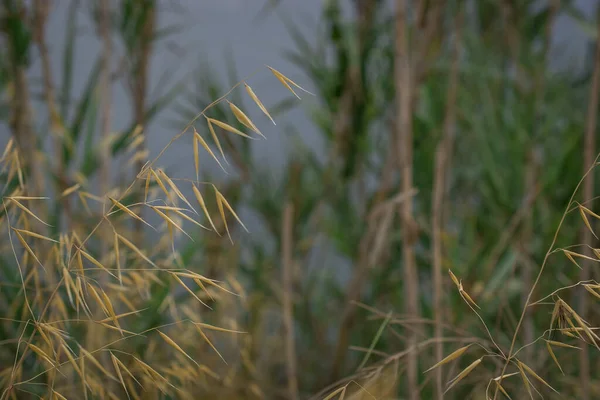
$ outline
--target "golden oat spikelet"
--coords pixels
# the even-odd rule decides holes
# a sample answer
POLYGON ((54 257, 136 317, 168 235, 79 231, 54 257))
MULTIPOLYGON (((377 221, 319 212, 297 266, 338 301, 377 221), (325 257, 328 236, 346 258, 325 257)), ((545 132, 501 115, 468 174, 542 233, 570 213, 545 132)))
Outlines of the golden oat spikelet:
POLYGON ((261 110, 271 121, 275 126, 276 124, 274 120, 264 105, 260 100, 251 87, 245 82, 244 83, 246 91, 255 103, 261 110))
POLYGON ((237 120, 248 129, 252 130, 261 136, 266 139, 266 138, 251 120, 241 109, 231 102, 228 101, 229 106, 237 120))

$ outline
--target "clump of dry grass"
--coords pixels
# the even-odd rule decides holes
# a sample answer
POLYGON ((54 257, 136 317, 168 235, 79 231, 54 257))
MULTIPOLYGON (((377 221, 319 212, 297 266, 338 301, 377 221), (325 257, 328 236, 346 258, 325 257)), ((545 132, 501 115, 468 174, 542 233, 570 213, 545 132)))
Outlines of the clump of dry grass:
MULTIPOLYGON (((557 247, 557 239, 568 215, 578 212, 584 226, 596 235, 592 228, 591 218, 600 220, 600 216, 576 201, 575 197, 583 181, 598 165, 599 156, 579 183, 568 204, 528 296, 508 350, 504 349, 495 338, 479 311, 480 307, 469 294, 462 282, 452 271, 448 271, 450 277, 463 301, 480 321, 488 337, 448 337, 427 339, 396 354, 377 353, 382 359, 374 365, 359 369, 357 373, 327 387, 313 399, 344 399, 352 386, 357 387, 352 398, 380 398, 368 390, 366 385, 379 386, 389 383, 392 387, 386 395, 394 395, 398 377, 404 370, 398 366, 409 354, 422 353, 429 347, 441 342, 458 343, 458 347, 426 370, 425 374, 450 364, 454 370, 465 357, 470 357, 466 366, 454 373, 452 379, 446 382, 445 393, 453 389, 474 372, 488 365, 490 369, 475 377, 475 382, 487 375, 486 384, 474 385, 485 392, 485 399, 512 398, 518 394, 533 399, 536 394, 542 397, 546 394, 560 394, 542 375, 520 358, 523 350, 541 344, 554 365, 565 375, 563 367, 556 352, 560 349, 580 350, 582 346, 588 345, 600 350, 600 337, 597 332, 600 328, 591 324, 580 315, 575 307, 566 300, 569 291, 583 287, 591 298, 600 299, 600 284, 594 280, 582 281, 559 287, 552 292, 535 300, 533 296, 552 255, 563 255, 567 261, 581 269, 577 259, 596 263, 600 262, 600 249, 590 248, 595 257, 590 257, 572 249, 583 246, 557 247), (527 313, 542 307, 549 307, 552 311, 548 315, 548 328, 533 341, 516 346, 520 340, 520 328, 527 313), (395 368, 394 380, 387 377, 386 373, 391 367, 395 368)), ((415 324, 405 318, 395 317, 364 305, 360 305, 379 319, 385 320, 381 326, 400 324, 404 325, 415 324)), ((375 354, 372 346, 368 349, 352 347, 352 350, 375 354)))
MULTIPOLYGON (((594 264, 600 262, 600 249, 590 248, 593 257, 583 254, 584 245, 561 247, 557 245, 559 234, 568 216, 576 213, 583 226, 596 236, 592 220, 600 220, 600 215, 576 201, 575 197, 583 183, 599 164, 600 154, 576 187, 561 218, 553 239, 531 287, 508 349, 501 345, 480 313, 480 308, 464 286, 462 280, 449 270, 449 275, 463 301, 479 320, 487 337, 469 337, 463 332, 458 332, 463 336, 425 339, 395 354, 374 351, 374 344, 369 348, 350 348, 354 350, 366 353, 365 359, 372 354, 380 355, 381 361, 365 368, 359 367, 357 372, 325 388, 313 398, 344 399, 351 387, 355 386, 357 398, 377 398, 363 384, 380 387, 393 381, 385 377, 385 372, 393 366, 397 369, 393 385, 397 385, 397 377, 405 371, 397 365, 410 354, 420 354, 438 343, 456 343, 458 347, 424 371, 425 375, 444 366, 450 366, 454 371, 468 355, 469 359, 463 368, 453 373, 452 378, 446 382, 445 393, 459 386, 461 382, 471 377, 474 371, 480 371, 487 365, 488 369, 475 377, 471 384, 485 392, 485 399, 512 398, 518 394, 533 399, 535 395, 559 394, 551 382, 521 358, 525 349, 542 347, 539 351, 546 352, 551 363, 565 376, 563 364, 557 354, 559 350, 580 350, 584 346, 591 346, 600 351, 600 326, 594 326, 584 318, 574 305, 566 300, 573 291, 582 287, 590 299, 600 299, 600 283, 592 279, 558 287, 550 293, 535 299, 534 295, 538 285, 548 267, 551 256, 564 256, 560 260, 581 269, 591 267, 579 265, 581 260, 594 264), (547 329, 531 342, 523 342, 520 332, 527 313, 538 312, 543 306, 552 310, 547 315, 547 329), (485 377, 485 384, 480 380, 485 377)), ((397 336, 394 325, 412 326, 416 323, 432 323, 432 321, 408 319, 402 316, 396 317, 365 305, 358 304, 373 314, 373 318, 384 320, 380 328, 391 327, 391 333, 397 336)), ((388 394, 395 393, 394 388, 388 394)))
MULTIPOLYGON (((154 159, 146 163, 129 187, 122 190, 115 188, 107 193, 94 193, 89 182, 83 181, 63 191, 61 197, 78 197, 82 208, 92 217, 95 210, 102 209, 97 225, 86 231, 85 224, 74 221, 70 230, 51 236, 41 206, 49 198, 27 191, 27 173, 21 168, 23 155, 11 139, 7 145, 0 161, 9 181, 17 178, 16 188, 3 188, 0 222, 7 240, 3 240, 2 253, 14 255, 18 291, 8 304, 2 304, 4 312, 0 322, 7 337, 0 350, 3 368, 0 372, 1 399, 46 398, 52 399, 81 398, 131 399, 172 397, 192 399, 219 391, 233 397, 263 396, 257 386, 236 388, 235 375, 257 373, 244 356, 248 351, 236 319, 236 311, 246 307, 240 283, 232 277, 225 282, 203 275, 197 266, 187 264, 174 244, 180 235, 191 237, 185 225, 202 228, 209 234, 227 235, 231 240, 230 224, 233 219, 246 228, 236 212, 215 184, 199 181, 200 147, 223 168, 223 164, 206 140, 192 125, 200 118, 206 119, 207 130, 224 160, 224 155, 219 138, 219 134, 235 134, 251 140, 264 136, 247 114, 227 99, 230 91, 200 112, 154 159), (157 166, 157 161, 175 141, 189 134, 193 135, 193 148, 189 156, 195 167, 195 179, 176 179, 157 166), (210 108, 222 102, 228 102, 232 113, 248 133, 210 116, 210 108), (158 238, 155 243, 142 247, 134 240, 130 227, 136 221, 154 230, 158 238), (145 189, 143 202, 130 203, 131 193, 139 181, 145 189), (152 225, 144 215, 146 208, 159 217, 160 225, 152 225), (207 196, 213 196, 216 210, 210 210, 207 196), (218 327, 210 321, 224 321, 228 322, 218 327), (104 246, 109 249, 104 255, 97 250, 104 246), (188 188, 195 198, 184 196, 188 188)), ((247 93, 259 109, 273 122, 267 109, 246 81, 241 81, 232 90, 243 83, 247 93)), ((297 97, 294 87, 304 90, 280 72, 268 66, 275 78, 297 97)), ((134 160, 140 160, 137 145, 145 140, 134 138, 129 148, 134 160)))

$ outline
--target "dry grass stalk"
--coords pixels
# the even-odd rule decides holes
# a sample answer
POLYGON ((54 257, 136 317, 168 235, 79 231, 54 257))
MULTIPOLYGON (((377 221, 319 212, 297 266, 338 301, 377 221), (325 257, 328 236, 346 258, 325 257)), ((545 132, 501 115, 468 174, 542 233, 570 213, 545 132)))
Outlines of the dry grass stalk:
MULTIPOLYGON (((19 339, 20 349, 15 356, 14 366, 1 375, 5 389, 1 399, 11 398, 31 385, 41 382, 48 386, 48 396, 56 398, 121 398, 126 394, 133 399, 142 398, 141 384, 152 399, 162 393, 172 395, 175 391, 183 398, 193 398, 207 390, 205 379, 219 379, 220 374, 194 360, 209 353, 196 354, 195 339, 183 325, 191 324, 206 343, 212 357, 226 358, 203 330, 242 333, 238 330, 198 322, 198 304, 208 299, 226 304, 221 293, 235 294, 220 282, 184 268, 177 254, 169 254, 167 246, 160 244, 148 251, 128 238, 132 234, 123 227, 132 220, 148 225, 131 207, 143 205, 152 208, 167 224, 157 230, 164 237, 172 227, 184 233, 182 221, 190 222, 200 227, 199 216, 173 179, 154 165, 160 156, 145 165, 137 178, 157 181, 160 190, 148 192, 143 202, 130 206, 123 202, 135 184, 112 196, 97 225, 85 236, 79 231, 60 233, 56 239, 35 228, 32 223, 44 224, 44 218, 32 204, 46 198, 24 194, 22 188, 3 198, 4 217, 1 222, 6 223, 9 241, 21 276, 23 307, 16 301, 11 307, 14 313, 20 313, 25 327, 33 323, 36 329, 30 334, 23 330, 19 339), (158 311, 174 321, 137 332, 132 322, 136 320, 144 322, 153 285, 165 286, 164 277, 185 287, 184 298, 174 292, 168 294, 158 307, 158 311), (133 354, 123 352, 118 348, 138 340, 147 346, 147 353, 133 354), (95 244, 106 241, 114 241, 102 258, 95 254, 95 244), (160 200, 154 195, 162 193, 173 205, 153 205, 160 200), (173 361, 164 367, 151 367, 167 356, 173 361), (40 243, 49 244, 48 255, 38 252, 40 243), (107 238, 99 228, 105 223, 112 230, 107 238), (198 288, 185 284, 183 278, 194 280, 198 288), (184 309, 194 310, 184 320, 181 313, 184 309), (40 265, 47 270, 47 275, 37 272, 40 265), (29 366, 32 359, 37 367, 33 372, 29 366), (107 378, 113 383, 100 385, 107 378), (179 199, 185 207, 174 204, 179 199), (178 268, 170 268, 175 260, 178 268), (77 354, 71 347, 80 349, 77 354)), ((228 212, 246 229, 240 218, 220 190, 213 185, 216 203, 226 230, 230 233, 231 228, 224 219, 228 212)), ((216 230, 196 181, 193 186, 196 198, 212 228, 216 230)), ((6 148, 1 163, 13 163, 18 147, 6 148)), ((74 187, 67 195, 78 191, 82 198, 102 199, 74 187)), ((235 373, 236 365, 230 367, 223 363, 229 373, 235 373)), ((188 131, 189 125, 164 148, 188 131)), ((231 284, 237 290, 242 289, 238 281, 231 284)), ((251 392, 260 393, 260 388, 254 387, 251 392)), ((199 113, 197 119, 204 115, 208 108, 199 113)), ((225 96, 213 104, 225 100, 225 96)))
MULTIPOLYGON (((562 216, 551 243, 542 263, 535 280, 529 292, 519 320, 515 329, 508 354, 504 357, 505 361, 498 383, 501 384, 504 375, 509 364, 513 360, 516 341, 526 313, 527 313, 529 305, 532 304, 531 299, 544 271, 550 256, 555 250, 555 245, 557 241, 559 233, 569 211, 574 203, 574 198, 576 194, 589 174, 591 173, 596 166, 599 156, 598 156, 579 182, 574 191, 568 203, 565 211, 562 216)), ((582 327, 586 334, 591 336, 592 332, 586 326, 585 328, 582 320, 582 327)), ((499 389, 496 388, 493 399, 497 398, 499 389)), ((562 305, 567 305, 563 301, 562 305)), ((553 320, 556 313, 556 310, 553 317, 553 320)))
MULTIPOLYGON (((433 269, 432 273, 433 279, 433 308, 435 312, 435 317, 434 337, 439 338, 443 337, 443 316, 446 311, 442 304, 443 290, 442 272, 443 268, 443 246, 442 242, 444 202, 448 184, 446 173, 452 169, 449 163, 454 142, 456 118, 456 105, 459 74, 459 61, 462 26, 464 12, 462 10, 456 20, 454 31, 454 45, 446 99, 446 106, 443 136, 436 150, 432 206, 432 223, 433 269)), ((436 398, 443 399, 442 370, 440 367, 435 374, 436 398)), ((441 341, 435 344, 435 358, 440 360, 443 356, 443 345, 441 341)))
MULTIPOLYGON (((405 0, 397 0, 396 5, 395 71, 394 78, 396 87, 397 115, 396 125, 398 137, 397 144, 400 163, 401 185, 402 190, 406 192, 413 188, 412 154, 413 148, 412 116, 413 94, 414 86, 408 37, 409 33, 409 10, 405 0)), ((404 289, 406 313, 410 316, 419 317, 419 304, 418 291, 419 285, 414 248, 418 233, 418 229, 413 217, 413 200, 409 198, 401 204, 399 213, 401 217, 403 239, 402 244, 404 279, 404 289)), ((418 383, 418 372, 417 353, 408 355, 407 377, 408 387, 408 399, 415 400, 419 398, 418 383)), ((416 344, 416 336, 415 332, 409 332, 406 345, 409 349, 416 344)))
POLYGON ((294 332, 293 305, 293 267, 293 205, 289 202, 285 204, 282 226, 282 236, 281 240, 282 248, 281 252, 282 256, 282 284, 283 294, 282 301, 284 328, 288 393, 289 399, 294 400, 298 399, 298 391, 295 343, 294 332))
MULTIPOLYGON (((583 167, 584 169, 593 162, 596 154, 596 131, 600 83, 600 37, 596 39, 594 66, 592 79, 588 103, 588 109, 583 154, 583 167)), ((590 384, 590 359, 588 346, 584 343, 582 346, 582 351, 580 355, 580 374, 582 389, 583 400, 589 400, 590 384)), ((582 197, 584 203, 594 198, 594 174, 593 170, 583 183, 582 197)), ((581 232, 585 255, 592 256, 590 248, 593 248, 593 229, 587 229, 584 227, 581 232)), ((586 295, 582 294, 579 299, 579 308, 583 318, 587 318, 589 313, 588 308, 588 299, 586 295)), ((580 272, 580 280, 583 281, 590 279, 590 263, 584 260, 582 269, 580 272)), ((597 31, 600 35, 600 20, 597 23, 597 31)), ((596 15, 600 15, 600 7, 598 7, 596 15)))
MULTIPOLYGON (((64 125, 61 119, 56 101, 55 88, 48 47, 45 38, 45 31, 52 1, 36 0, 33 5, 33 10, 34 16, 33 27, 34 39, 39 49, 40 54, 42 74, 44 89, 44 96, 49 112, 51 134, 53 139, 54 154, 54 158, 56 162, 55 171, 58 177, 57 182, 57 189, 62 192, 66 189, 66 171, 64 170, 63 151, 63 142, 65 130, 64 125)), ((67 221, 67 226, 70 225, 71 213, 71 207, 69 199, 62 199, 61 202, 67 221)))
POLYGON ((100 126, 102 147, 101 152, 100 182, 102 195, 106 195, 109 191, 110 187, 111 159, 109 136, 111 132, 112 116, 112 95, 111 62, 113 49, 111 35, 111 0, 101 0, 99 3, 99 13, 98 28, 102 43, 102 61, 101 74, 98 87, 100 92, 101 114, 100 126))

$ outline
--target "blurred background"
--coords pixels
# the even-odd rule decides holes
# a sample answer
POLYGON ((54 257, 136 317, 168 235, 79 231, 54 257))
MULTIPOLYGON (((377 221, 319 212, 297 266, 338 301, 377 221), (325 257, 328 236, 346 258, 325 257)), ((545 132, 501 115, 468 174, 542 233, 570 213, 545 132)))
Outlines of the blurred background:
MULTIPOLYGON (((0 0, 0 146, 4 151, 0 181, 3 196, 48 196, 47 207, 33 212, 49 222, 43 235, 63 243, 89 242, 89 255, 111 271, 136 266, 114 246, 112 233, 98 228, 106 218, 107 196, 119 199, 157 231, 132 218, 110 225, 153 259, 223 282, 240 296, 210 299, 211 309, 196 307, 202 292, 178 281, 159 284, 141 272, 130 280, 131 296, 98 279, 119 311, 145 310, 121 325, 131 332, 144 332, 195 315, 205 323, 245 333, 212 331, 205 342, 188 327, 175 325, 169 337, 219 377, 195 380, 189 360, 167 356, 174 350, 155 333, 148 346, 139 336, 119 343, 122 351, 154 365, 180 392, 164 387, 144 390, 119 378, 103 388, 78 384, 76 366, 57 377, 38 362, 39 352, 15 362, 28 321, 56 321, 74 342, 91 352, 107 340, 101 326, 78 327, 79 310, 60 310, 72 293, 48 277, 38 279, 33 255, 22 242, 15 251, 8 229, 24 222, 5 208, 2 224, 0 306, 4 317, 0 334, 0 362, 3 396, 42 398, 50 385, 67 398, 248 398, 289 399, 331 398, 351 393, 358 398, 482 399, 504 364, 498 353, 508 352, 516 330, 516 348, 535 342, 519 351, 519 359, 567 398, 600 398, 600 358, 593 343, 572 342, 578 349, 543 344, 554 319, 553 304, 540 303, 521 316, 522 308, 562 287, 596 279, 595 260, 594 174, 589 174, 574 198, 585 206, 567 214, 554 246, 554 235, 578 183, 595 160, 600 66, 598 0, 417 0, 411 1, 355 0, 0 0), (221 233, 209 232, 177 213, 176 224, 149 210, 147 178, 140 175, 151 160, 181 191, 167 187, 181 208, 197 196, 190 184, 213 183, 250 232, 231 213, 223 219, 223 202, 207 188, 204 194, 209 214, 198 221, 221 233), (199 113, 224 94, 255 123, 267 140, 250 140, 217 125, 218 142, 199 113), (450 380, 485 353, 487 358, 444 395, 450 380), (424 372, 451 352, 472 343, 466 354, 430 372, 424 372), (208 144, 195 157, 192 125, 208 144), (447 270, 451 270, 476 305, 462 297, 447 270), (565 247, 589 259, 555 252, 546 262, 546 251, 565 247), (263 113, 241 82, 247 83, 270 113, 263 113), (542 263, 545 273, 536 281, 542 263)), ((577 285, 559 294, 593 327, 598 325, 598 293, 577 285)), ((207 116, 239 129, 248 127, 223 100, 206 111, 207 116)), ((518 376, 505 379, 502 389, 514 399, 528 398, 528 390, 518 376)), ((534 377, 529 382, 547 399, 558 395, 534 377)), ((88 371, 89 382, 102 381, 102 370, 88 371)), ((157 179, 149 185, 151 196, 164 190, 157 179)), ((123 358, 133 378, 143 374, 123 358)), ((112 371, 109 357, 99 362, 112 371)), ((52 262, 50 249, 38 248, 52 262)))

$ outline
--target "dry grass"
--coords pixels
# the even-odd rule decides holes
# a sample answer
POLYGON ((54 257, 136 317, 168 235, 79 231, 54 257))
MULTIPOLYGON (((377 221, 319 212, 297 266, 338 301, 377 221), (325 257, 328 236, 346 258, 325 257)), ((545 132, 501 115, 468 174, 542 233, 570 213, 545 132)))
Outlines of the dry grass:
MULTIPOLYGON (((564 375, 563 367, 556 353, 556 349, 579 350, 584 346, 591 346, 600 351, 600 337, 597 332, 600 326, 593 326, 570 304, 565 299, 569 293, 580 287, 586 289, 589 300, 600 299, 600 284, 593 280, 580 281, 569 285, 557 287, 553 292, 535 299, 533 295, 551 257, 563 256, 562 261, 568 261, 567 267, 571 265, 581 268, 578 259, 593 263, 600 263, 600 250, 592 248, 593 258, 572 248, 585 249, 584 244, 563 248, 556 245, 562 226, 569 215, 576 214, 581 224, 595 236, 590 218, 600 219, 598 215, 576 201, 575 197, 582 184, 598 165, 599 155, 579 183, 568 204, 528 296, 508 350, 500 346, 480 313, 480 308, 463 285, 462 280, 449 270, 449 275, 463 301, 479 320, 488 337, 478 338, 454 338, 444 337, 427 339, 392 355, 380 353, 382 360, 370 367, 360 369, 357 373, 324 390, 322 395, 332 399, 343 399, 349 387, 358 380, 372 381, 376 379, 385 380, 382 376, 384 369, 413 354, 424 354, 427 347, 449 342, 464 343, 426 370, 425 375, 445 365, 457 365, 462 358, 470 357, 469 363, 446 383, 444 394, 459 385, 476 371, 489 367, 476 376, 470 385, 478 386, 476 382, 485 380, 486 385, 481 387, 486 399, 517 398, 523 394, 532 399, 537 395, 542 397, 559 393, 553 386, 521 358, 525 349, 533 348, 534 354, 546 352, 559 371, 564 375), (553 309, 548 315, 547 329, 532 341, 521 342, 521 328, 526 314, 543 307, 553 309)), ((378 319, 383 319, 391 324, 411 325, 430 322, 401 317, 394 317, 364 305, 378 319)), ((361 398, 380 398, 371 396, 363 389, 361 398)), ((353 349, 371 353, 373 349, 353 349)))
MULTIPOLYGON (((50 199, 29 190, 22 166, 25 156, 11 139, 0 160, 10 179, 18 177, 17 188, 3 188, 1 224, 4 236, 2 254, 13 254, 20 288, 10 304, 6 304, 1 323, 12 336, 0 350, 4 367, 0 373, 1 399, 47 398, 156 399, 166 397, 188 399, 227 393, 229 398, 264 397, 257 385, 236 387, 241 380, 235 376, 255 373, 256 367, 247 362, 248 345, 236 320, 236 313, 248 306, 238 281, 219 281, 199 273, 202 269, 185 263, 174 244, 181 234, 191 238, 187 227, 201 227, 208 234, 227 235, 231 241, 230 224, 234 220, 246 229, 240 218, 216 185, 199 181, 200 146, 223 168, 222 163, 203 137, 191 126, 198 118, 205 118, 213 141, 224 159, 218 134, 236 134, 251 139, 264 135, 243 111, 228 100, 230 91, 200 112, 153 160, 146 162, 129 187, 96 194, 88 181, 63 190, 62 196, 80 200, 80 206, 92 216, 101 209, 98 222, 86 231, 84 224, 74 221, 69 230, 52 237, 35 227, 50 225, 39 212, 39 206, 50 199), (176 179, 157 166, 159 159, 175 141, 188 134, 193 135, 193 151, 188 156, 195 167, 196 179, 176 179), (227 101, 234 117, 251 132, 247 133, 210 116, 210 108, 227 101), (140 246, 133 238, 137 232, 130 231, 135 222, 158 233, 156 242, 140 246), (139 183, 146 188, 143 201, 129 204, 132 188, 139 183), (144 208, 159 216, 159 224, 152 225, 144 216, 144 208), (206 202, 207 196, 214 197, 215 211, 206 202), (189 187, 195 199, 183 195, 189 187), (222 321, 219 327, 210 321, 222 321)), ((266 108, 246 82, 242 81, 232 88, 244 84, 248 95, 260 110, 272 120, 266 108)), ((280 72, 268 67, 276 79, 297 96, 292 87, 301 88, 280 72)), ((132 146, 135 160, 139 148, 132 146)))

